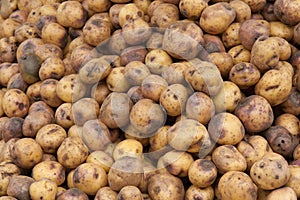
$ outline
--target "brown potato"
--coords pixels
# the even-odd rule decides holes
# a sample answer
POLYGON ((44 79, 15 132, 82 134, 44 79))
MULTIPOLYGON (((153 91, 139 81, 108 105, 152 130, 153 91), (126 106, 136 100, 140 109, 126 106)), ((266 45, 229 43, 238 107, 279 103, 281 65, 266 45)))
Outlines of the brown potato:
POLYGON ((19 28, 21 25, 21 23, 16 20, 11 18, 8 18, 6 19, 1 23, 0 28, 0 38, 15 36, 14 35, 15 30, 19 28))
POLYGON ((108 88, 107 83, 106 85, 105 81, 101 81, 96 85, 94 86, 91 93, 91 97, 95 99, 98 103, 100 106, 100 108, 102 104, 105 99, 111 92, 108 88))
POLYGON ((179 3, 179 9, 181 14, 183 15, 187 18, 192 20, 196 20, 200 18, 202 12, 207 6, 208 8, 208 3, 205 1, 200 1, 192 0, 194 1, 186 0, 180 0, 179 3))
POLYGON ((293 37, 293 31, 292 27, 279 21, 271 21, 270 23, 269 21, 270 27, 270 36, 275 37, 279 37, 288 41, 290 41, 293 37))
POLYGON ((194 200, 196 198, 201 198, 209 200, 213 200, 214 198, 214 190, 212 186, 205 188, 199 188, 193 185, 192 185, 186 190, 185 195, 185 200, 194 200))
POLYGON ((178 7, 173 4, 169 3, 162 3, 158 5, 157 5, 151 14, 150 24, 155 27, 158 27, 164 29, 168 27, 173 23, 174 23, 179 20, 179 11, 178 7))
POLYGON ((141 85, 143 80, 148 76, 151 74, 151 73, 147 66, 143 63, 139 61, 133 61, 129 63, 125 66, 125 76, 128 80, 128 82, 132 85, 137 86, 141 85))
POLYGON ((113 190, 109 187, 103 187, 99 189, 96 194, 94 200, 117 200, 117 196, 118 194, 113 190))
POLYGON ((24 80, 21 74, 19 73, 16 74, 10 78, 10 79, 7 85, 7 89, 19 89, 24 92, 27 90, 28 86, 28 85, 24 80))
POLYGON ((12 163, 8 161, 5 161, 0 163, 0 172, 1 176, 0 181, 2 187, 1 187, 0 191, 0 195, 2 196, 7 195, 7 191, 9 184, 9 183, 13 176, 16 176, 21 174, 20 170, 17 166, 12 163))
POLYGON ((288 182, 290 176, 290 172, 289 170, 287 161, 280 154, 274 153, 266 153, 263 158, 255 162, 252 166, 250 170, 250 175, 255 184, 262 189, 269 190, 275 189, 280 187, 284 185, 288 182))
POLYGON ((251 11, 253 8, 254 7, 250 3, 240 0, 229 1, 230 6, 235 10, 236 14, 236 16, 235 21, 240 22, 242 22, 251 18, 251 11))
POLYGON ((289 95, 287 100, 283 102, 280 106, 284 112, 296 115, 296 116, 300 114, 300 105, 298 99, 299 99, 300 91, 299 91, 294 87, 293 87, 289 95))
POLYGON ((152 199, 168 199, 179 200, 183 200, 184 198, 185 191, 184 190, 184 186, 181 180, 178 178, 170 174, 164 173, 162 174, 158 174, 151 177, 150 180, 148 187, 148 191, 149 195, 152 199))
POLYGON ((240 142, 237 146, 238 151, 244 156, 247 162, 247 169, 250 170, 250 169, 255 162, 261 159, 264 155, 268 153, 273 152, 267 140, 263 137, 258 135, 253 135, 255 136, 251 136, 243 141, 240 142))
POLYGON ((130 86, 129 82, 125 76, 125 67, 121 66, 122 67, 117 67, 112 69, 110 74, 107 76, 106 81, 107 85, 109 89, 110 90, 114 92, 127 92, 130 87, 130 86))
POLYGON ((144 46, 131 46, 133 47, 128 47, 122 50, 120 57, 121 59, 121 65, 125 66, 127 64, 132 61, 139 61, 144 62, 145 60, 145 58, 148 52, 144 46))
POLYGON ((299 6, 298 2, 290 1, 291 0, 285 1, 280 0, 275 2, 274 5, 274 12, 277 18, 282 22, 288 25, 290 25, 292 26, 297 24, 300 20, 300 16, 296 11, 298 10, 299 6))
POLYGON ((43 178, 45 179, 41 179, 34 182, 29 186, 29 193, 32 200, 39 200, 40 198, 45 199, 55 199, 55 198, 57 191, 57 186, 54 182, 49 179, 43 178))
POLYGON ((166 89, 168 85, 167 81, 162 78, 162 77, 157 75, 151 74, 144 79, 141 84, 141 89, 142 95, 146 98, 150 99, 156 102, 158 102, 161 96, 161 93, 166 89))
POLYGON ((121 8, 125 6, 125 4, 115 4, 111 6, 109 10, 109 14, 110 20, 112 24, 115 28, 119 28, 121 27, 119 23, 119 13, 121 9, 121 8))
POLYGON ((210 53, 208 56, 208 60, 215 64, 218 68, 223 78, 227 78, 230 71, 233 66, 233 60, 232 56, 228 53, 224 52, 213 52, 215 53, 210 53))
POLYGON ((224 44, 223 44, 221 39, 217 36, 208 34, 204 34, 203 36, 204 42, 203 46, 205 50, 209 53, 220 52, 225 52, 225 49, 224 44))
POLYGON ((138 159, 142 158, 143 149, 143 145, 138 141, 133 139, 126 139, 124 140, 123 140, 116 145, 114 150, 113 152, 113 156, 114 160, 117 160, 121 158, 122 157, 135 157, 138 159))
POLYGON ((95 99, 91 98, 83 98, 72 104, 72 110, 75 124, 80 126, 84 125, 84 123, 90 120, 97 119, 98 113, 99 115, 99 106, 95 99))
POLYGON ((3 86, 7 86, 8 83, 11 78, 12 77, 16 74, 19 73, 19 67, 17 63, 10 63, 6 62, 2 63, 0 62, 1 63, 0 66, 0 71, 1 75, 0 80, 0 84, 3 86))
POLYGON ((272 125, 274 118, 273 110, 272 110, 271 106, 265 98, 261 96, 257 95, 252 95, 245 98, 239 103, 234 112, 234 113, 242 122, 246 131, 254 133, 263 131, 270 127, 272 125))
POLYGON ((4 144, 3 145, 1 149, 0 156, 0 161, 3 162, 11 162, 12 164, 13 160, 12 156, 11 151, 13 147, 17 140, 18 142, 19 138, 13 138, 8 141, 9 142, 4 143, 4 142, 4 140, 1 140, 4 144))
POLYGON ((70 103, 63 103, 56 109, 55 114, 55 121, 56 123, 64 128, 70 128, 73 124, 74 126, 74 121, 72 109, 72 104, 70 103))
POLYGON ((295 115, 287 113, 286 113, 279 115, 275 120, 275 125, 277 125, 281 126, 285 128, 294 136, 298 136, 298 135, 300 132, 300 125, 299 127, 300 122, 298 118, 295 115))
POLYGON ((251 55, 250 51, 246 49, 243 45, 240 44, 240 45, 235 46, 230 49, 229 49, 228 53, 232 56, 234 65, 238 64, 242 62, 250 62, 251 56, 251 55))
POLYGON ((144 14, 142 10, 138 8, 136 4, 132 3, 129 3, 125 5, 120 9, 118 19, 120 26, 123 27, 123 26, 127 20, 129 20, 139 18, 143 18, 144 16, 144 14))
POLYGON ((257 191, 258 189, 251 179, 246 173, 235 171, 230 171, 226 173, 220 178, 220 179, 217 186, 217 189, 221 199, 224 200, 238 199, 253 200, 257 199, 257 191))
POLYGON ((22 126, 24 122, 24 119, 19 117, 10 117, 12 118, 8 118, 4 123, 2 128, 2 134, 1 138, 6 142, 13 138, 22 138, 23 136, 22 126))
POLYGON ((43 161, 34 166, 32 170, 32 176, 35 181, 45 178, 47 178, 55 182, 57 184, 55 185, 60 185, 64 183, 65 179, 65 169, 59 162, 55 161, 43 161))
POLYGON ((58 80, 64 76, 65 72, 65 67, 63 62, 61 58, 57 57, 49 57, 42 63, 40 68, 39 71, 39 76, 41 81, 52 78, 58 80))
POLYGON ((99 165, 108 173, 110 168, 112 165, 114 161, 114 159, 107 153, 103 151, 95 151, 91 153, 90 153, 86 160, 87 163, 94 163, 99 165))
POLYGON ((0 50, 1 54, 0 59, 0 63, 4 63, 6 62, 10 63, 14 61, 15 59, 17 48, 17 39, 14 37, 5 37, 0 39, 0 50))
POLYGON ((132 200, 142 200, 144 199, 140 190, 135 186, 129 186, 131 185, 127 186, 126 186, 122 188, 119 192, 117 196, 117 199, 132 200))
POLYGON ((30 185, 34 182, 34 179, 30 177, 22 175, 16 175, 12 177, 7 188, 7 194, 12 197, 18 198, 19 199, 30 200, 29 189, 30 185))
MULTIPOLYGON (((235 22, 231 24, 230 24, 226 30, 222 33, 222 41, 224 45, 226 48, 230 48, 241 44, 239 36, 239 31, 241 24, 242 23, 235 22)), ((241 1, 237 0, 235 0, 239 2, 241 1)), ((234 2, 236 1, 231 1, 234 2)))
POLYGON ((296 200, 297 198, 297 196, 295 192, 292 188, 288 187, 285 187, 281 188, 274 190, 269 194, 268 193, 267 200, 275 200, 285 198, 283 199, 292 200, 296 200))

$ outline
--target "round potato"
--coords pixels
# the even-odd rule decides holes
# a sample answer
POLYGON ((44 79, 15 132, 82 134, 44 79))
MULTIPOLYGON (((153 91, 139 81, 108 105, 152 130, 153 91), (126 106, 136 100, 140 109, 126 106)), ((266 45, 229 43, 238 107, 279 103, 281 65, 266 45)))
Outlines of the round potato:
POLYGON ((21 172, 18 166, 8 161, 5 161, 0 163, 0 173, 1 177, 0 178, 0 182, 2 187, 0 189, 0 195, 2 196, 7 195, 7 191, 9 184, 9 183, 13 176, 16 176, 21 174, 21 172))
POLYGON ((103 151, 95 151, 91 153, 90 153, 86 160, 87 163, 94 163, 99 165, 108 173, 110 168, 112 165, 114 161, 113 157, 111 156, 107 153, 103 151))
POLYGON ((109 187, 103 187, 99 189, 95 196, 94 200, 117 200, 117 196, 118 194, 113 190, 109 187))
POLYGON ((193 200, 198 198, 201 199, 201 198, 209 200, 213 200, 214 198, 214 190, 212 186, 205 188, 199 188, 193 185, 191 185, 186 191, 185 196, 185 200, 193 200))
POLYGON ((44 178, 34 182, 29 186, 29 193, 32 200, 46 199, 55 199, 57 191, 57 185, 52 181, 48 179, 44 178))
POLYGON ((274 190, 269 194, 268 193, 267 200, 278 200, 283 198, 289 200, 296 200, 297 198, 297 196, 295 192, 292 188, 288 187, 285 187, 281 188, 274 190))
POLYGON ((142 200, 144 199, 140 190, 135 186, 126 186, 124 187, 120 190, 118 194, 117 199, 132 200, 142 200))
POLYGON ((28 111, 30 104, 28 96, 22 91, 18 89, 10 89, 6 91, 2 99, 2 107, 5 114, 9 117, 24 117, 28 112, 28 111))
POLYGON ((30 177, 22 175, 16 175, 12 177, 7 188, 7 194, 12 197, 18 198, 19 199, 30 200, 29 189, 30 185, 34 182, 34 179, 30 177))
POLYGON ((47 178, 51 180, 57 184, 58 186, 64 183, 65 179, 65 169, 59 162, 55 161, 43 161, 34 166, 32 170, 32 176, 35 181, 45 178, 47 178))

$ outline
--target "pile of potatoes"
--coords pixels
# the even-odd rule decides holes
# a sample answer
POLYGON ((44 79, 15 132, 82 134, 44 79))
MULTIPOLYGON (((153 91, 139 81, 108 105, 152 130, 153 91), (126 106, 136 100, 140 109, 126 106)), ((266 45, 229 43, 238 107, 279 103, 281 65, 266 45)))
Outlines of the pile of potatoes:
POLYGON ((0 0, 0 200, 55 200, 248 200, 295 200, 300 198, 300 76, 300 0, 69 0, 0 0))

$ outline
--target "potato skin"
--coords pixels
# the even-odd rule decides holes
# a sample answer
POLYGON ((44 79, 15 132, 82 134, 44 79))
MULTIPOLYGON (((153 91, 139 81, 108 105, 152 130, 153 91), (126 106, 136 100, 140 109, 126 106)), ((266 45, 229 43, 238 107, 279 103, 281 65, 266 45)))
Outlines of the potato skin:
POLYGON ((185 200, 194 200, 198 198, 200 199, 202 198, 208 200, 213 200, 214 198, 214 190, 212 186, 205 188, 199 188, 193 185, 191 185, 186 191, 185 196, 185 200))
POLYGON ((251 132, 260 132, 267 129, 268 128, 272 125, 274 118, 273 110, 272 110, 271 106, 266 99, 258 95, 252 95, 243 99, 239 104, 235 110, 234 113, 242 122, 244 126, 246 131, 251 132))
POLYGON ((95 199, 93 200, 117 200, 117 194, 118 196, 117 192, 116 192, 109 187, 105 186, 107 187, 103 187, 98 190, 95 196, 95 199))
POLYGON ((279 154, 275 153, 266 153, 263 158, 255 162, 252 166, 250 170, 250 175, 252 179, 256 184, 259 188, 267 190, 272 190, 280 187, 286 184, 288 181, 290 177, 290 173, 287 162, 284 158, 284 157, 279 154))
POLYGON ((29 188, 30 184, 34 182, 34 179, 30 177, 22 175, 15 175, 17 176, 13 176, 10 181, 7 190, 7 194, 10 196, 15 197, 19 199, 30 200, 29 192, 29 188))
POLYGON ((55 182, 58 186, 64 183, 65 179, 65 169, 59 162, 55 161, 42 161, 33 167, 32 172, 32 176, 35 180, 39 180, 45 178, 47 178, 55 182))
POLYGON ((278 200, 283 198, 289 200, 296 200, 297 198, 297 196, 295 192, 292 188, 288 187, 285 187, 281 188, 274 190, 269 194, 268 193, 267 200, 278 200))
POLYGON ((230 171, 226 173, 219 179, 218 186, 217 186, 220 197, 222 200, 241 199, 253 200, 257 199, 257 187, 246 173, 235 171, 230 171))
POLYGON ((169 174, 164 173, 162 174, 158 174, 151 177, 148 187, 148 192, 151 198, 154 199, 159 200, 168 199, 179 200, 183 200, 184 198, 185 191, 184 190, 184 186, 181 180, 178 178, 174 176, 169 174))
POLYGON ((80 190, 76 188, 71 188, 67 190, 57 197, 57 200, 71 199, 74 200, 72 199, 81 200, 89 200, 89 199, 88 195, 83 192, 80 190))
POLYGON ((143 200, 143 197, 141 191, 135 186, 126 186, 122 188, 119 192, 117 198, 117 200, 143 200))

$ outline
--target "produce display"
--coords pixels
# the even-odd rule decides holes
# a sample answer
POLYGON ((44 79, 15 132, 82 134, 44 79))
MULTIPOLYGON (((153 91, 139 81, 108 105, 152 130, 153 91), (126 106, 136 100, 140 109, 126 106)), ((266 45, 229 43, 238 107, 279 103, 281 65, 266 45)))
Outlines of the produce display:
POLYGON ((31 0, 0 0, 0 200, 212 200, 300 200, 300 4, 299 0, 31 0))

